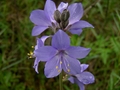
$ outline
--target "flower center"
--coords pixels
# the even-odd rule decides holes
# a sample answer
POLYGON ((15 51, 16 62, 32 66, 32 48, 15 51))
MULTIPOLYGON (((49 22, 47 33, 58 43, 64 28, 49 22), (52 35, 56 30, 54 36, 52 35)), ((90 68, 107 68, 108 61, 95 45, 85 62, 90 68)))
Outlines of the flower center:
POLYGON ((58 53, 62 58, 65 54, 66 55, 68 54, 64 51, 66 50, 59 50, 58 53))
MULTIPOLYGON (((60 66, 64 63, 66 70, 69 73, 70 72, 70 68, 69 67, 70 67, 69 63, 67 62, 67 59, 65 59, 66 55, 67 55, 67 52, 65 52, 65 50, 59 50, 57 54, 60 59, 59 60, 58 62, 60 66), (65 61, 63 61, 64 59, 65 61)), ((59 67, 57 66, 55 68, 58 70, 59 70, 59 67)), ((58 72, 59 72, 59 71, 58 72)))

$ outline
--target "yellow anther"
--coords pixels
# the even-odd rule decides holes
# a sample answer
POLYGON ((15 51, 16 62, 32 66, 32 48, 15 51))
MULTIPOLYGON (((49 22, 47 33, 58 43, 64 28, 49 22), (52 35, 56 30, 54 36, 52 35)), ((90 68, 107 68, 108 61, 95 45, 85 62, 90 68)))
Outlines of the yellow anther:
POLYGON ((60 72, 60 70, 57 71, 60 72))
POLYGON ((32 56, 29 56, 29 58, 32 58, 32 56))
POLYGON ((30 51, 30 55, 33 55, 33 53, 34 52, 30 51))
POLYGON ((31 51, 28 53, 27 54, 29 58, 33 58, 33 52, 31 51))
POLYGON ((69 75, 66 74, 65 76, 67 77, 69 75))
POLYGON ((27 55, 30 55, 28 52, 27 55))
POLYGON ((65 78, 63 75, 63 80, 65 78))
POLYGON ((34 48, 34 46, 30 46, 33 48, 34 48))
POLYGON ((58 69, 58 66, 56 66, 56 69, 58 69))
POLYGON ((67 69, 68 72, 70 72, 70 69, 67 69))
POLYGON ((69 63, 68 66, 70 66, 69 63))
POLYGON ((60 64, 62 64, 62 61, 60 61, 60 64))

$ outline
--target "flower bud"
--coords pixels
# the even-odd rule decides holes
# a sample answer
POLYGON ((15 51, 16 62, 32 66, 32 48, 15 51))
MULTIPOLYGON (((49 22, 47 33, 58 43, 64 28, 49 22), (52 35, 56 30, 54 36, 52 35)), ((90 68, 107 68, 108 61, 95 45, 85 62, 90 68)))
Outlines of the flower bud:
POLYGON ((61 21, 67 21, 69 18, 70 14, 68 10, 66 9, 65 8, 61 15, 61 21))
POLYGON ((64 22, 62 22, 64 21, 60 22, 60 27, 63 29, 65 29, 69 23, 69 20, 68 20, 64 22))
POLYGON ((60 21, 61 15, 61 14, 59 10, 56 10, 54 13, 54 18, 59 24, 61 20, 60 21))

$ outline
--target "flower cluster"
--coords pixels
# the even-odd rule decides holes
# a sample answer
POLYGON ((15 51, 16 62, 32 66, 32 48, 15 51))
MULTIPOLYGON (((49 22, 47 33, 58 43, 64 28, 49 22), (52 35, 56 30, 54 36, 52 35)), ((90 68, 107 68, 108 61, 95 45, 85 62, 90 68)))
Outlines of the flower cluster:
POLYGON ((32 11, 30 15, 30 19, 35 25, 33 28, 32 32, 32 36, 36 36, 41 35, 42 32, 49 29, 54 32, 54 35, 48 36, 42 36, 41 38, 37 38, 37 43, 35 47, 35 49, 33 53, 33 57, 35 57, 35 60, 33 68, 34 68, 37 73, 39 73, 38 70, 38 66, 40 61, 46 62, 44 72, 46 77, 48 78, 52 78, 57 76, 63 71, 70 77, 66 78, 72 83, 76 83, 81 88, 79 89, 84 90, 84 85, 89 84, 94 82, 94 77, 90 72, 84 71, 89 66, 86 64, 81 64, 79 60, 77 59, 81 59, 86 57, 90 51, 90 50, 91 49, 78 46, 71 46, 70 43, 70 38, 67 32, 74 34, 80 35, 82 33, 82 29, 88 27, 93 27, 91 24, 86 21, 82 20, 80 20, 83 15, 83 8, 81 3, 75 3, 68 6, 68 3, 61 2, 57 8, 56 7, 55 3, 51 0, 46 0, 46 2, 44 10, 36 10, 32 11), (52 38, 50 46, 43 45, 46 40, 46 39, 50 37, 52 38))

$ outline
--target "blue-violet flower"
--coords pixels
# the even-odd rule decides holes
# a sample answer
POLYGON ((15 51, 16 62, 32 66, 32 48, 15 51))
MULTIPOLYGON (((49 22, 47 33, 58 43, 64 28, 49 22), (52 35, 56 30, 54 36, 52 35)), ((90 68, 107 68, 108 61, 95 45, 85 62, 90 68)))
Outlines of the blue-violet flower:
POLYGON ((78 85, 80 89, 81 90, 85 90, 84 84, 85 85, 90 84, 94 82, 95 80, 95 79, 92 73, 85 71, 83 71, 87 69, 89 65, 85 64, 81 64, 81 66, 80 64, 81 70, 79 70, 80 72, 78 74, 74 75, 67 79, 72 83, 74 83, 78 84, 78 85))
POLYGON ((54 36, 53 34, 51 45, 52 46, 43 46, 39 48, 34 52, 37 58, 39 58, 39 60, 46 61, 47 61, 45 65, 45 70, 44 68, 45 74, 45 75, 47 78, 51 78, 56 76, 60 74, 62 70, 62 69, 68 74, 76 75, 78 72, 79 74, 80 64, 79 60, 76 59, 78 58, 80 59, 86 57, 90 50, 89 48, 79 47, 81 46, 74 47, 76 46, 70 46, 70 39, 69 37, 64 31, 60 30, 56 32, 54 36))
POLYGON ((38 70, 38 66, 40 61, 43 61, 41 60, 37 57, 36 58, 35 50, 36 50, 45 45, 44 44, 44 43, 46 39, 50 37, 51 36, 42 36, 41 38, 37 38, 37 44, 35 45, 35 49, 33 52, 33 57, 35 57, 34 66, 33 67, 37 73, 39 73, 38 70))
POLYGON ((55 32, 57 31, 55 30, 61 29, 65 31, 68 31, 72 33, 72 34, 76 34, 80 35, 82 31, 82 28, 90 27, 94 27, 91 24, 86 21, 82 20, 79 20, 82 18, 83 14, 83 8, 81 3, 74 3, 68 6, 68 3, 61 2, 58 7, 57 9, 55 3, 51 0, 46 0, 46 4, 45 5, 44 10, 35 10, 31 12, 30 19, 35 25, 33 28, 32 32, 32 36, 36 36, 40 34, 48 28, 50 28, 55 32))

